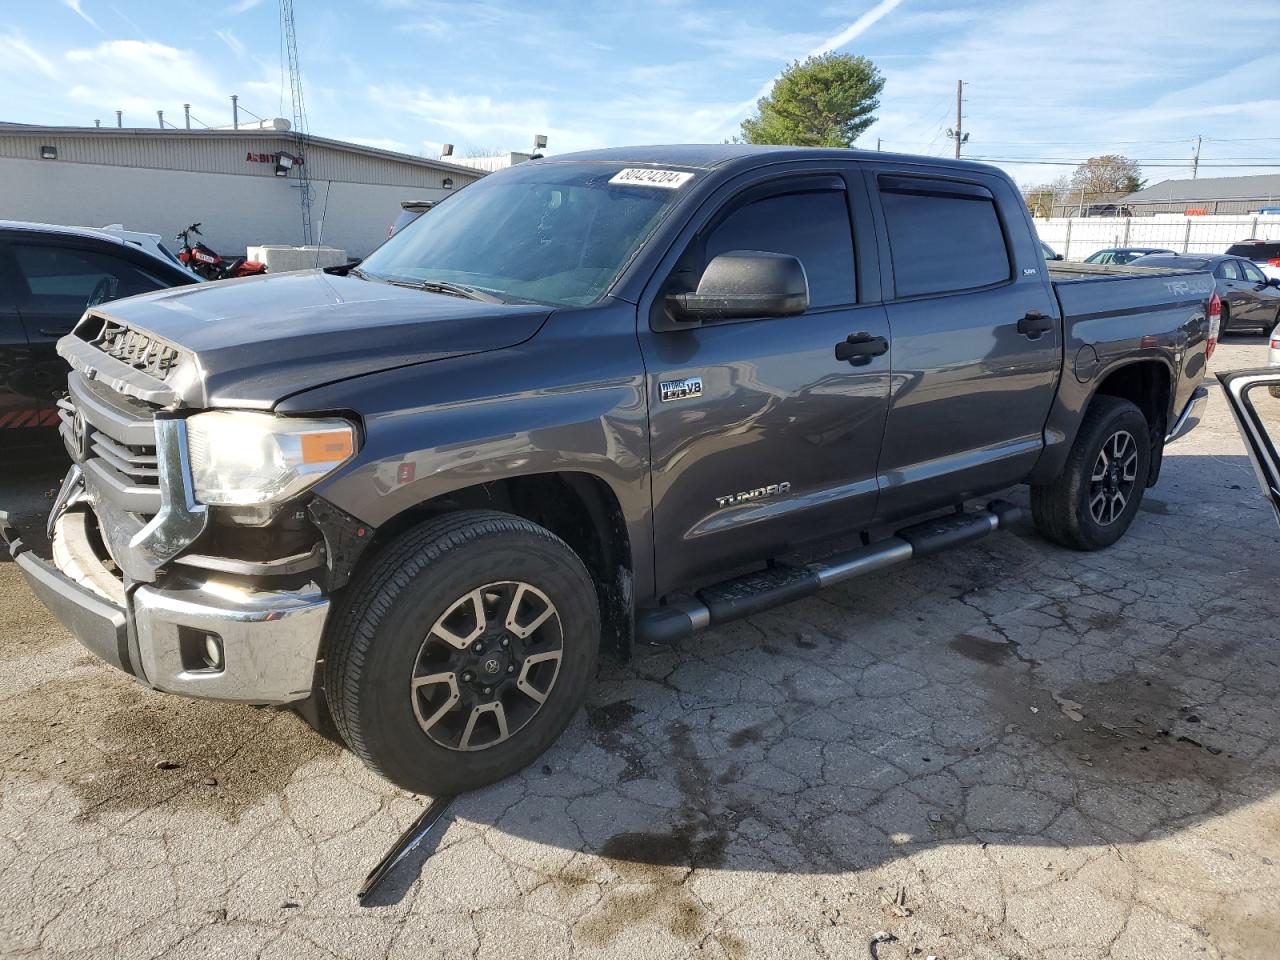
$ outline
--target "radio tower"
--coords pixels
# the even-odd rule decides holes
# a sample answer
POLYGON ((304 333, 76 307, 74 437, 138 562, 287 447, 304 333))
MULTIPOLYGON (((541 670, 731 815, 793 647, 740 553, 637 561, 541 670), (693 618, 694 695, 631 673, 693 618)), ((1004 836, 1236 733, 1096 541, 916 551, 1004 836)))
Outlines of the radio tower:
POLYGON ((292 0, 280 0, 279 5, 281 35, 285 44, 292 99, 292 130, 298 161, 294 164, 298 174, 301 212, 303 244, 309 246, 312 242, 311 202, 312 194, 305 154, 308 130, 301 72, 297 45, 294 12, 292 0))

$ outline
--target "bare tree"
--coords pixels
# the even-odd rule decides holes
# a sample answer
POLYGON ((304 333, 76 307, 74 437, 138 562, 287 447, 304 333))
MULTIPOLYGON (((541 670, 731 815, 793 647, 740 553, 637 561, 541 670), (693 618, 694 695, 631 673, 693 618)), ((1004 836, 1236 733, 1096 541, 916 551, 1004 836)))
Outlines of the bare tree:
POLYGON ((1086 196, 1106 194, 1128 194, 1140 189, 1144 182, 1141 176, 1141 167, 1137 162, 1124 156, 1111 154, 1089 158, 1077 167, 1071 177, 1071 188, 1076 191, 1083 190, 1086 196))

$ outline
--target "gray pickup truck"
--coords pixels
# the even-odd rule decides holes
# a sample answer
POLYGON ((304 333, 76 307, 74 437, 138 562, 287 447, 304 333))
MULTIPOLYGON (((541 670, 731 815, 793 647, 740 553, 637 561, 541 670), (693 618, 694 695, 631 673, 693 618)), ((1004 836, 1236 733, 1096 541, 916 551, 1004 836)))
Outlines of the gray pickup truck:
POLYGON ((481 179, 395 235, 357 267, 279 275, 157 292, 90 309, 58 349, 72 367, 60 427, 74 463, 51 509, 49 552, 0 523, 31 588, 93 653, 162 692, 326 711, 344 740, 370 767, 408 789, 447 795, 517 772, 551 745, 583 702, 601 650, 619 656, 811 594, 825 586, 973 540, 1007 523, 1017 510, 1008 501, 972 501, 1026 483, 1041 534, 1071 549, 1102 549, 1122 536, 1159 473, 1164 446, 1198 423, 1217 316, 1208 274, 1047 263, 1020 194, 1006 174, 982 164, 854 151, 717 145, 614 149, 533 161, 481 179))

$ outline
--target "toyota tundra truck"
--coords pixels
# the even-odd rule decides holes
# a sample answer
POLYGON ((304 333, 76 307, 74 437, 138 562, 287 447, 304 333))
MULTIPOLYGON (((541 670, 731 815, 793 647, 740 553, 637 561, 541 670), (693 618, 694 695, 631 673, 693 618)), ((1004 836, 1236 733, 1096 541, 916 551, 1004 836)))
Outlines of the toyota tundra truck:
POLYGON ((450 197, 356 265, 160 291, 90 308, 57 349, 71 366, 59 429, 74 462, 48 516, 49 550, 1 522, 10 550, 34 592, 95 655, 160 692, 259 704, 294 704, 330 719, 345 742, 369 767, 409 790, 448 795, 510 776, 549 748, 582 704, 601 653, 626 658, 634 647, 683 641, 700 631, 977 538, 1008 524, 1019 508, 993 494, 1024 483, 1040 535, 1072 550, 1104 549, 1124 534, 1160 473, 1163 448, 1199 422, 1218 321, 1211 276, 1198 272, 1048 263, 1019 191, 1002 171, 976 163, 855 151, 730 145, 611 149, 536 160, 488 176, 450 197))

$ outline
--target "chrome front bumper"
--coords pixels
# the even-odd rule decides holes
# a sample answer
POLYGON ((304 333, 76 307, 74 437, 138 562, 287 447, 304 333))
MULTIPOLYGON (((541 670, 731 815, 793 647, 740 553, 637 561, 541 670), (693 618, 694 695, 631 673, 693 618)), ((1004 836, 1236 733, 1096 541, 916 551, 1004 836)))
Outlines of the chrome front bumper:
POLYGON ((6 523, 0 522, 0 532, 34 593, 93 654, 158 690, 187 696, 263 704, 282 704, 307 698, 312 692, 314 673, 330 601, 315 586, 293 591, 257 591, 230 577, 170 575, 162 586, 141 584, 124 597, 110 596, 100 588, 102 571, 86 571, 84 557, 92 554, 89 544, 76 542, 84 536, 84 524, 73 523, 74 514, 62 514, 54 524, 55 536, 67 547, 54 552, 59 558, 74 557, 79 561, 58 566, 35 555, 6 523), (215 669, 203 661, 207 640, 213 636, 221 647, 221 665, 215 669))
POLYGON ((1202 385, 1197 387, 1164 440, 1167 445, 1184 436, 1200 423, 1209 395, 1208 388, 1202 385))

